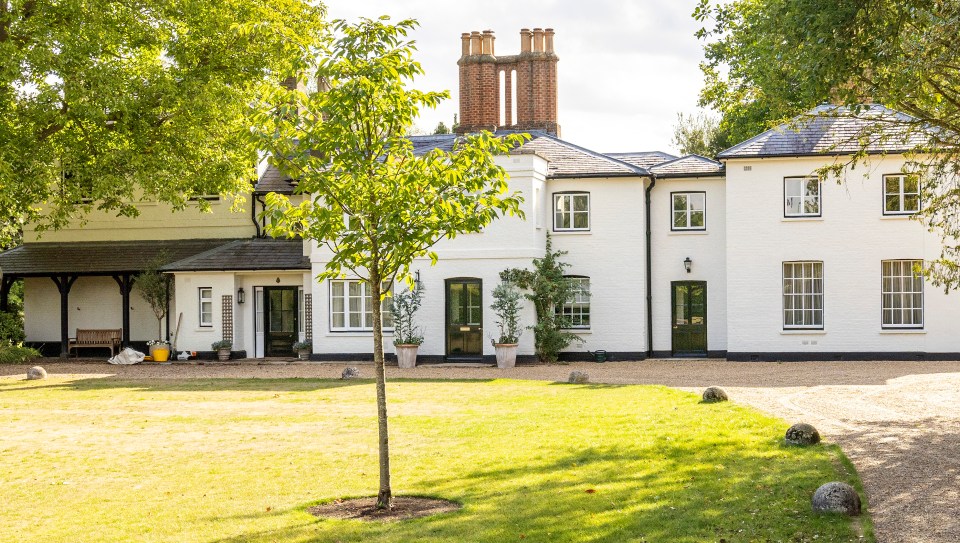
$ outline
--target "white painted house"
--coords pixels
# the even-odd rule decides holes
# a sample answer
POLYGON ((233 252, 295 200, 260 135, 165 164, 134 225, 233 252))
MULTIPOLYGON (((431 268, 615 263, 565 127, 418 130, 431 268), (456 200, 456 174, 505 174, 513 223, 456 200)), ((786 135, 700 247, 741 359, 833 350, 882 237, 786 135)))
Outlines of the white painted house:
MULTIPOLYGON (((528 131, 534 138, 519 152, 496 159, 509 174, 509 188, 523 193, 526 218, 507 217, 477 233, 443 241, 435 248, 440 262, 416 261, 412 267, 425 291, 424 304, 418 316, 424 337, 419 363, 492 359, 495 324, 489 306, 502 269, 527 266, 544 254, 548 233, 570 267, 567 273, 591 292, 563 308, 584 343, 571 346, 566 358, 590 358, 589 351, 606 350, 612 359, 639 360, 649 357, 708 356, 741 360, 960 358, 960 341, 955 330, 960 317, 957 294, 945 294, 914 275, 914 264, 938 257, 942 241, 910 217, 922 205, 913 182, 899 173, 907 145, 872 148, 868 166, 848 171, 842 184, 815 179, 814 170, 854 152, 846 138, 862 119, 815 119, 763 133, 720 154, 720 162, 697 156, 676 157, 663 152, 599 153, 562 140, 557 115, 556 62, 552 30, 521 31, 521 54, 496 57, 492 33, 464 34, 460 68, 461 130, 528 131)), ((130 279, 157 253, 166 254, 174 293, 162 334, 177 337, 177 348, 212 357, 211 342, 230 339, 236 357, 290 356, 293 341, 311 340, 315 360, 355 360, 372 358, 371 303, 363 283, 351 279, 317 282, 329 255, 312 242, 267 239, 256 216, 266 192, 295 193, 295 184, 271 166, 263 173, 243 213, 230 213, 229 202, 213 201, 213 213, 173 212, 164 205, 144 204, 140 219, 117 218, 94 213, 86 225, 40 235, 27 227, 23 246, 0 255, 2 305, 12 280, 24 278, 27 341, 51 354, 66 350, 66 341, 79 329, 122 328, 124 342, 139 347, 157 335, 157 324, 130 279)), ((418 152, 452 145, 457 135, 411 137, 418 152)), ((532 331, 520 341, 521 362, 533 358, 532 331)), ((525 307, 524 321, 533 324, 533 308, 525 307)))

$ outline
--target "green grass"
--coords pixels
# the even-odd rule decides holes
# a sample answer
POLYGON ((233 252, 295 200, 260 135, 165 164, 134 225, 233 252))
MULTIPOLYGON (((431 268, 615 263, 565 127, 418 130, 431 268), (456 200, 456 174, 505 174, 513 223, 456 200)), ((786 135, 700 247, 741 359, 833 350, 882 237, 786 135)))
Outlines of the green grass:
POLYGON ((0 378, 0 504, 0 541, 285 542, 325 541, 444 542, 542 542, 874 541, 869 520, 812 515, 809 500, 817 486, 832 479, 860 483, 837 447, 787 448, 780 444, 786 423, 730 403, 701 405, 697 396, 661 387, 578 385, 517 381, 403 381, 388 383, 394 494, 434 496, 461 502, 462 510, 433 517, 392 523, 319 520, 304 511, 309 505, 338 498, 373 495, 377 487, 375 388, 370 381, 276 380, 220 380, 118 381, 107 379, 20 381, 0 378))

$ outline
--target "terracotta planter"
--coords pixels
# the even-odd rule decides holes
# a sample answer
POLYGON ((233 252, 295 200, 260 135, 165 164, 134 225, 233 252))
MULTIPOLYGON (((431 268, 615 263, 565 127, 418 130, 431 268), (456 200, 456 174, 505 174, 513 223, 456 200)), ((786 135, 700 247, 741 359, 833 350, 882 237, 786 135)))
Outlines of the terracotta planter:
POLYGON ((515 367, 518 344, 495 344, 495 349, 497 364, 497 368, 511 368, 515 367))
POLYGON ((229 361, 231 354, 231 348, 225 348, 219 349, 217 351, 218 361, 229 361))
POLYGON ((413 368, 416 366, 417 352, 420 345, 413 344, 395 345, 398 364, 400 368, 413 368))

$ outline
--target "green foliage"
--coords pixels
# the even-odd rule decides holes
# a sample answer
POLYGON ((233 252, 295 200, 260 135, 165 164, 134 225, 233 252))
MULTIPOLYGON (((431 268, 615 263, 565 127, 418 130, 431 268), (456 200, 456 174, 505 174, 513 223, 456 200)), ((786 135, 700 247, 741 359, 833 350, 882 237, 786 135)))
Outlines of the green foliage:
POLYGON ((949 289, 960 286, 960 205, 955 182, 960 174, 960 49, 955 44, 960 31, 960 3, 931 0, 880 0, 872 2, 837 2, 830 0, 737 0, 727 3, 702 0, 693 15, 705 25, 697 34, 705 40, 704 85, 700 102, 723 113, 720 130, 727 143, 736 143, 827 100, 847 108, 828 111, 827 115, 859 115, 863 103, 879 103, 909 116, 887 117, 865 125, 852 139, 862 147, 859 153, 818 173, 832 177, 869 158, 862 148, 874 142, 917 140, 904 171, 920 176, 924 206, 919 218, 945 238, 945 249, 929 271, 934 282, 949 289))
POLYGON ((293 344, 292 347, 293 351, 308 350, 312 349, 312 341, 298 341, 293 344))
POLYGON ((167 314, 168 302, 173 293, 174 284, 169 276, 158 271, 170 258, 165 254, 159 254, 146 265, 144 271, 134 277, 134 285, 143 298, 150 306, 158 323, 158 339, 163 340, 162 327, 163 319, 167 314))
POLYGON ((421 329, 415 324, 414 319, 416 313, 422 305, 423 286, 416 285, 412 290, 408 288, 404 292, 393 294, 390 301, 390 309, 394 322, 394 345, 420 345, 424 340, 421 329))
POLYGON ((437 126, 434 130, 433 134, 436 135, 451 134, 451 129, 446 126, 444 122, 440 121, 437 126))
POLYGON ((499 329, 499 334, 497 339, 491 341, 495 344, 517 344, 522 333, 522 327, 520 323, 521 299, 521 293, 511 282, 503 281, 492 292, 494 303, 490 306, 496 316, 496 323, 499 329))
POLYGON ((221 0, 214 2, 144 0, 136 2, 63 0, 0 0, 0 185, 1 242, 15 235, 24 219, 43 228, 57 228, 96 209, 134 217, 141 199, 169 202, 177 208, 186 207, 190 197, 206 194, 244 194, 254 178, 258 151, 248 135, 256 98, 315 57, 325 30, 322 5, 304 0, 221 0))
POLYGON ((583 342, 581 337, 565 330, 570 327, 569 320, 556 310, 572 300, 581 289, 565 277, 564 270, 569 267, 568 263, 560 262, 559 258, 566 254, 566 251, 553 251, 551 238, 548 233, 544 258, 533 259, 533 270, 514 268, 502 271, 500 275, 502 280, 514 283, 517 287, 529 291, 525 296, 534 303, 537 321, 531 328, 534 332, 535 352, 540 363, 553 363, 557 361, 559 353, 573 342, 583 342))
POLYGON ((7 312, 0 312, 0 344, 7 343, 19 343, 25 341, 24 324, 22 312, 16 311, 9 311, 7 312))
POLYGON ((232 341, 224 339, 212 343, 211 346, 212 350, 216 351, 222 349, 232 349, 232 341))
POLYGON ((0 364, 24 364, 29 363, 41 357, 41 353, 35 349, 24 346, 18 343, 0 343, 0 364))
POLYGON ((724 148, 723 143, 720 139, 719 120, 705 112, 701 111, 695 114, 678 113, 677 123, 674 127, 674 133, 672 143, 681 155, 694 154, 706 157, 713 158, 724 148))

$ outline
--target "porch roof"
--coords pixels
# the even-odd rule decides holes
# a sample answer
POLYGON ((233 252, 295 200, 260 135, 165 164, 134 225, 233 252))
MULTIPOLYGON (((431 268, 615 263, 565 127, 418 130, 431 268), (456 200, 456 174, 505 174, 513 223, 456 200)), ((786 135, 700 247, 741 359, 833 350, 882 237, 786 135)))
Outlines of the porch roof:
POLYGON ((178 261, 234 241, 234 239, 220 239, 131 240, 127 241, 28 243, 0 254, 0 268, 4 276, 19 277, 41 277, 57 275, 108 275, 140 272, 154 259, 163 254, 165 262, 178 261))
POLYGON ((303 253, 303 241, 266 238, 237 240, 218 246, 204 252, 187 257, 181 260, 172 262, 161 269, 167 272, 210 271, 302 270, 311 270, 310 260, 303 253))

